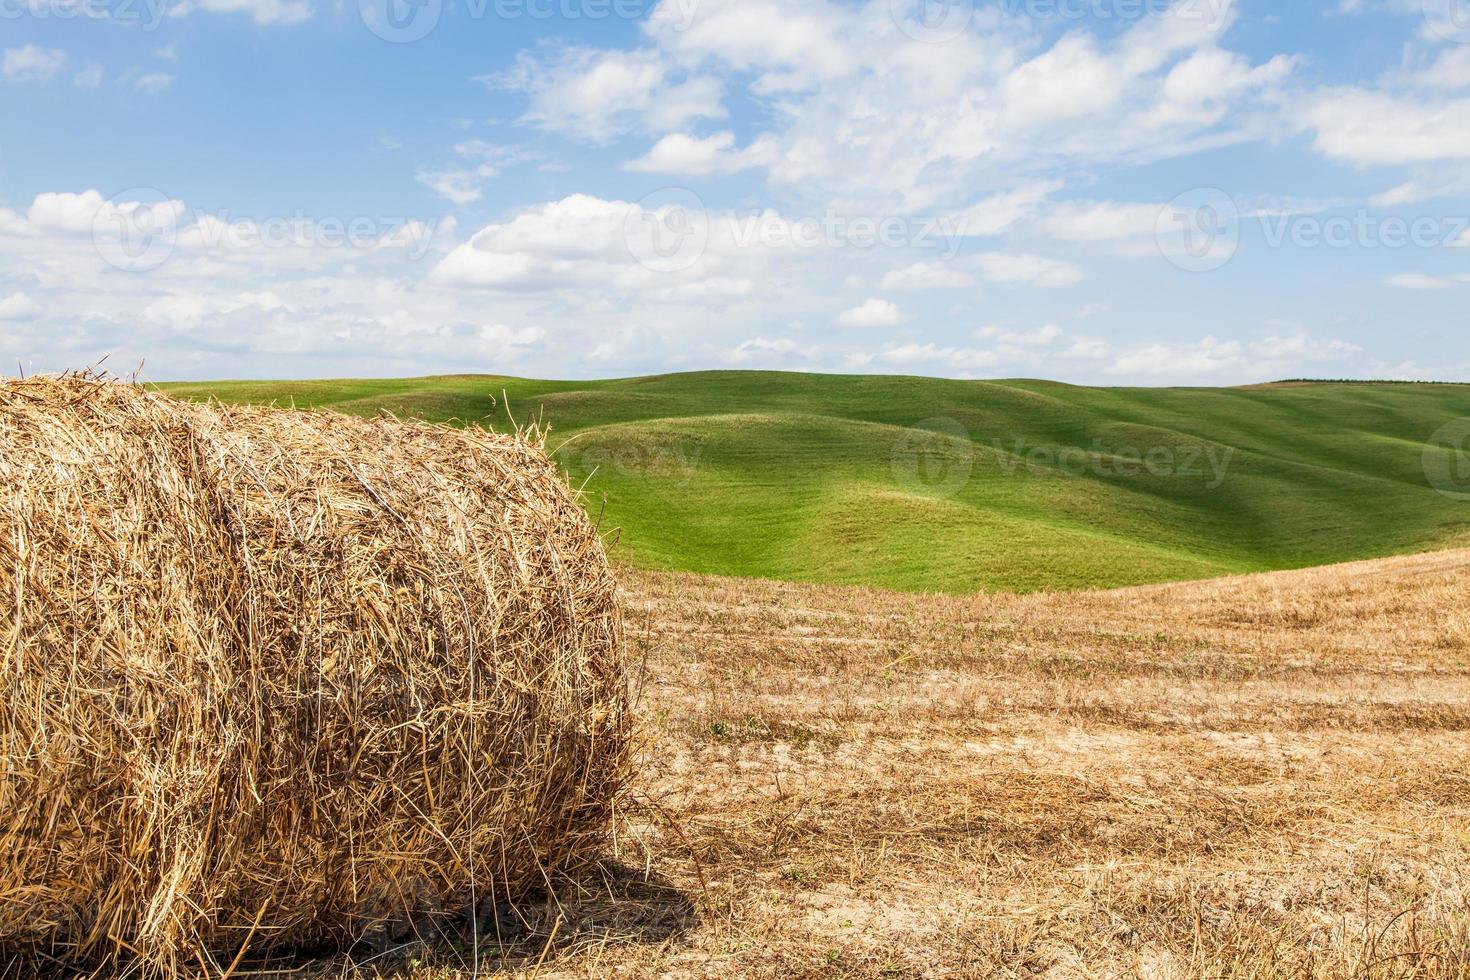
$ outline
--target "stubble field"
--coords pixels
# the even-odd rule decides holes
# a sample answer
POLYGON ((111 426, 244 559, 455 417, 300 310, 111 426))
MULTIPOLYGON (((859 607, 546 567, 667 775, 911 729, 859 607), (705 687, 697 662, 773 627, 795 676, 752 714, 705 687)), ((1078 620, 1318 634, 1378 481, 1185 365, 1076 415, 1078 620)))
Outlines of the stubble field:
MULTIPOLYGON (((479 969, 529 976, 847 977, 1028 976, 1470 977, 1470 551, 1453 551, 1308 570, 1107 592, 954 598, 645 572, 625 575, 629 638, 644 661, 645 749, 613 852, 597 874, 557 885, 557 897, 481 928, 479 969)), ((468 975, 465 937, 328 972, 428 978, 468 975)))

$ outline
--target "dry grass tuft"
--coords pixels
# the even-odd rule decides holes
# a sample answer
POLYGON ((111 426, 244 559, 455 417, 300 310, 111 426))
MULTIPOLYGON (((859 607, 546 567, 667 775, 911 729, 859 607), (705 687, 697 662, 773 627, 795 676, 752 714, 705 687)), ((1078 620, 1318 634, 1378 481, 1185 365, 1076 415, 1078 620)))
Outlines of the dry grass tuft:
POLYGON ((0 382, 0 951, 28 970, 48 962, 165 976, 194 967, 219 976, 250 956, 410 933, 421 921, 472 909, 487 915, 600 849, 626 771, 629 719, 619 608, 599 538, 539 446, 521 439, 379 419, 183 403, 118 382, 75 376, 0 382))

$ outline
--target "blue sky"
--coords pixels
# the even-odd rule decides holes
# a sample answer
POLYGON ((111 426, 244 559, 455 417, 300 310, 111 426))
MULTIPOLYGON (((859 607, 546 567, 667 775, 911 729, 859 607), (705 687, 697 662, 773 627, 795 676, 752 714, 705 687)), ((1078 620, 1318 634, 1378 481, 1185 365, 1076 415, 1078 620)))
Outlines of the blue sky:
POLYGON ((0 357, 29 371, 145 361, 149 378, 388 376, 459 370, 579 378, 732 367, 984 377, 1035 376, 1103 384, 1233 384, 1296 376, 1470 379, 1470 0, 871 0, 856 2, 741 0, 0 0, 0 357))

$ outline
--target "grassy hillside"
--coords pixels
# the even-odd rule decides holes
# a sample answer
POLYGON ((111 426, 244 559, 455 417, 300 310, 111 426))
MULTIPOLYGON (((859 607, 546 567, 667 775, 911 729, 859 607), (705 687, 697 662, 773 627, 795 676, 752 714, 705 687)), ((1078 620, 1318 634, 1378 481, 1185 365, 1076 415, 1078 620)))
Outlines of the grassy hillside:
POLYGON ((1037 381, 970 382, 919 378, 716 372, 589 382, 542 381, 486 376, 386 380, 161 385, 177 395, 315 407, 507 426, 506 399, 517 422, 540 417, 551 429, 550 443, 606 529, 620 528, 615 554, 643 567, 951 592, 1116 586, 1319 564, 1423 549, 1470 540, 1470 504, 1438 493, 1425 476, 1425 441, 1446 422, 1470 415, 1470 387, 1324 383, 1228 389, 1100 389, 1037 381))

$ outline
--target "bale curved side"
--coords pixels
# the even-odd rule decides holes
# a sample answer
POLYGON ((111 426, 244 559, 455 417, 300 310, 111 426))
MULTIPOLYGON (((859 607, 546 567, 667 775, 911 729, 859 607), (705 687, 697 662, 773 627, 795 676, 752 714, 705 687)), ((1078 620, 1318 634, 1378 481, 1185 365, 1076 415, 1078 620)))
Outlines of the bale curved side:
POLYGON ((492 433, 314 413, 182 403, 129 385, 72 377, 0 382, 0 948, 98 964, 125 958, 157 974, 237 952, 349 943, 420 916, 502 901, 596 850, 626 772, 629 714, 615 589, 598 536, 540 448, 492 433))

